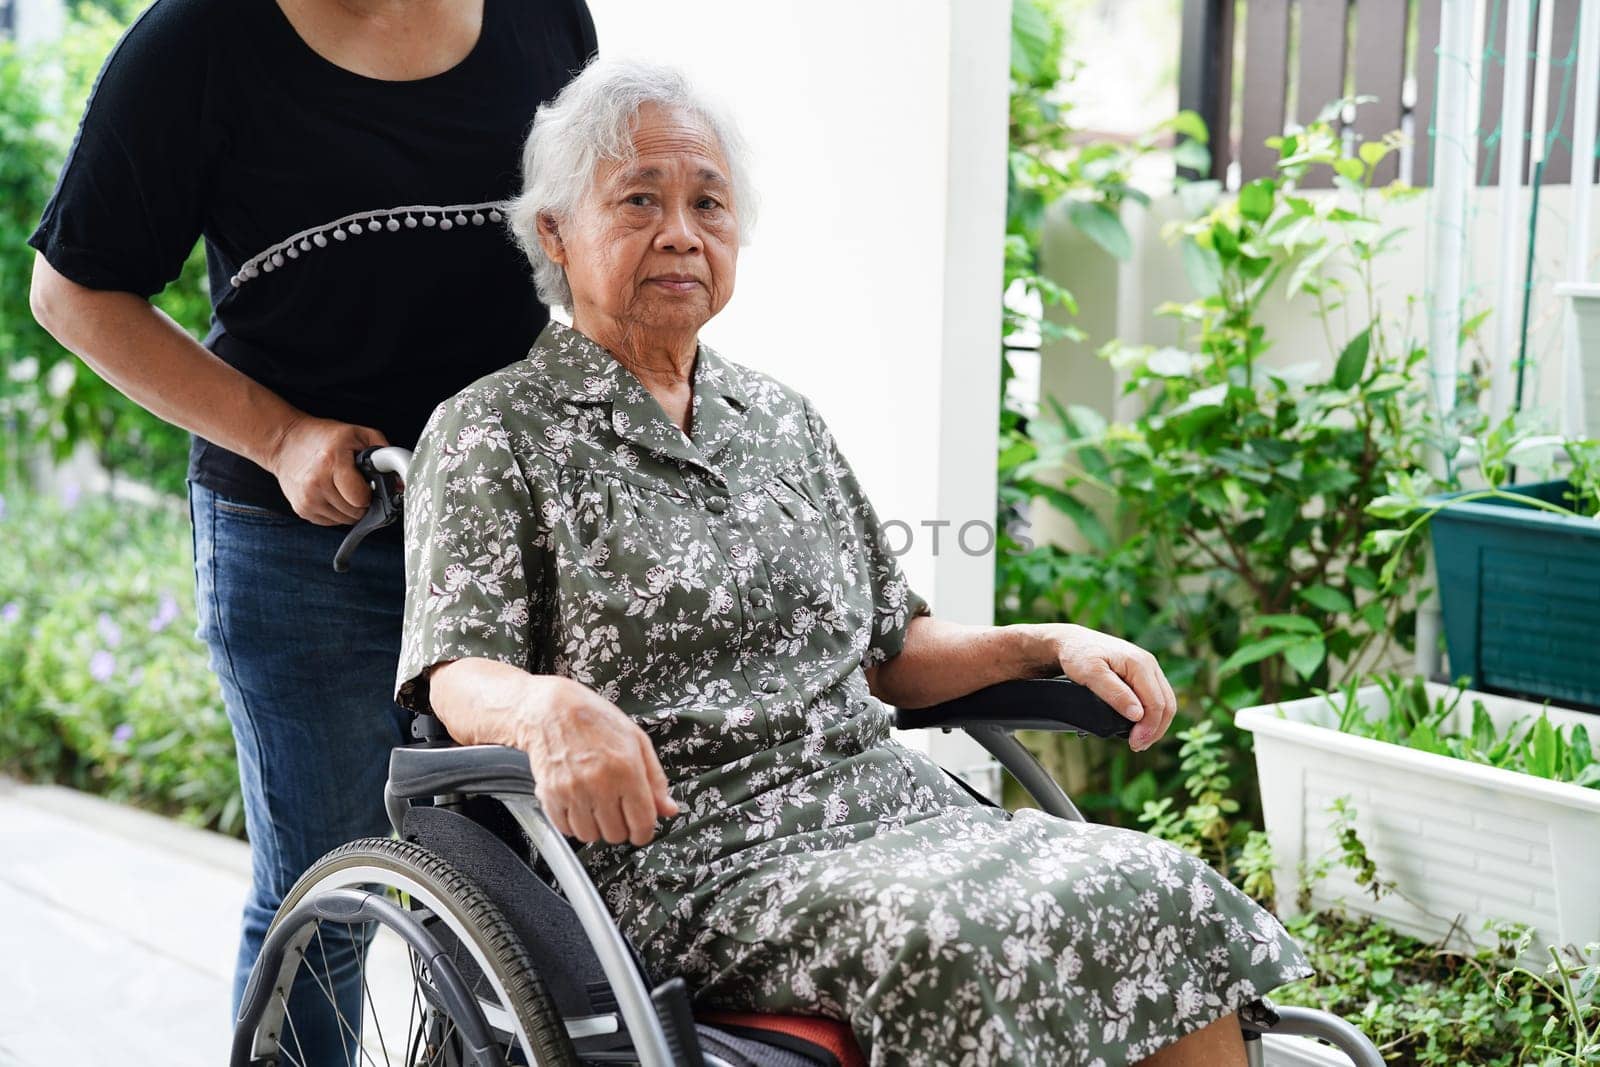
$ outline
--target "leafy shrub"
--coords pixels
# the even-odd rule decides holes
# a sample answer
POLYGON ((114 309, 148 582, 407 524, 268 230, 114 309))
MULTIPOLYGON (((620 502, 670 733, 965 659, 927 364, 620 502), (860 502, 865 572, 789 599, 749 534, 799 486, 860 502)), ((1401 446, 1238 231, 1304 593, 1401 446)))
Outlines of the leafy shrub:
MULTIPOLYGON (((146 412, 109 385, 37 325, 28 303, 35 251, 26 244, 52 192, 96 75, 131 15, 127 5, 119 18, 88 4, 73 8, 66 33, 59 42, 25 48, 0 39, 0 188, 6 191, 0 199, 0 461, 15 473, 27 452, 42 448, 60 460, 83 442, 93 449, 102 467, 172 492, 183 492, 189 434, 146 412)), ((196 245, 178 278, 154 302, 197 338, 206 334, 211 316, 202 243, 196 245)))
MULTIPOLYGON (((1065 514, 1088 546, 1072 553, 1051 544, 1023 548, 1003 540, 998 583, 1015 619, 1065 619, 1118 634, 1158 654, 1188 719, 1211 718, 1227 741, 1241 802, 1253 803, 1253 768, 1242 758, 1249 743, 1231 726, 1233 709, 1307 695, 1369 672, 1412 641, 1422 556, 1416 543, 1378 551, 1366 536, 1384 523, 1365 510, 1398 476, 1422 471, 1437 433, 1423 364, 1427 353, 1408 337, 1404 318, 1382 304, 1371 268, 1399 234, 1379 221, 1377 203, 1411 194, 1405 187, 1371 188, 1373 171, 1396 146, 1394 139, 1346 146, 1331 125, 1322 121, 1279 139, 1277 176, 1254 181, 1174 229, 1198 298, 1159 309, 1182 323, 1188 336, 1182 347, 1156 349, 1109 344, 1101 355, 1117 364, 1144 410, 1128 423, 1109 424, 1091 409, 1049 402, 1054 419, 1036 419, 1002 457, 1003 479, 1014 493, 1065 514), (1275 359, 1262 314, 1268 298, 1298 299, 1323 325, 1333 370, 1275 359), (1299 186, 1312 167, 1334 171, 1335 196, 1306 196, 1299 186), (1382 588, 1378 571, 1391 560, 1390 585, 1382 588)), ((1127 753, 1104 750, 1107 790, 1093 799, 1135 812, 1177 784, 1169 754, 1153 752, 1134 773, 1127 753)))
MULTIPOLYGON (((1028 592, 1056 580, 1052 567, 1074 568, 1074 561, 1048 548, 1037 553, 1017 535, 1038 491, 1035 479, 1016 477, 1020 467, 1038 455, 1033 435, 1040 422, 1012 401, 1008 384, 1015 378, 1014 353, 1064 338, 1083 340, 1080 328, 1045 317, 1041 310, 1054 306, 1076 315, 1075 296, 1041 272, 1041 235, 1048 214, 1057 208, 1066 222, 1115 259, 1128 259, 1133 245, 1121 216, 1131 206, 1147 207, 1151 197, 1133 184, 1133 173, 1142 160, 1168 151, 1162 142, 1172 134, 1181 138, 1171 153, 1176 164, 1202 171, 1209 169, 1206 126, 1193 112, 1183 112, 1129 143, 1085 137, 1074 127, 1069 89, 1080 65, 1067 54, 1068 29, 1058 6, 1042 0, 1018 0, 1013 5, 1006 232, 1004 254, 1000 424, 998 461, 996 621, 1001 623, 1073 618, 1028 592)), ((1092 739, 1066 739, 1057 734, 1024 732, 1020 738, 1058 778, 1068 783, 1080 808, 1110 822, 1135 812, 1159 790, 1149 766, 1170 762, 1156 751, 1135 762, 1124 747, 1092 739)), ((1027 802, 1009 783, 1008 802, 1027 802)))
MULTIPOLYGON (((1280 141, 1279 177, 1257 180, 1181 229, 1183 255, 1205 296, 1161 309, 1188 326, 1192 339, 1186 349, 1106 348, 1145 401, 1144 413, 1127 425, 1107 425, 1088 409, 1061 409, 1051 435, 1037 434, 1038 454, 1023 476, 1066 471, 1065 485, 1036 484, 1038 494, 1067 513, 1091 546, 1096 565, 1083 574, 1061 567, 1050 585, 1023 585, 1027 598, 1090 625, 1101 625, 1164 654, 1169 677, 1186 688, 1196 711, 1216 702, 1227 709, 1304 694, 1370 667, 1394 638, 1404 642, 1413 624, 1404 583, 1379 595, 1376 558, 1363 543, 1377 521, 1363 509, 1387 491, 1390 475, 1424 470, 1430 422, 1425 376, 1416 372, 1425 356, 1384 313, 1370 284, 1370 265, 1396 234, 1379 226, 1372 201, 1383 195, 1365 185, 1390 146, 1367 143, 1348 156, 1331 127, 1319 124, 1280 141), (1335 364, 1331 374, 1267 361, 1271 343, 1260 320, 1263 302, 1281 287, 1287 297, 1309 294, 1323 320, 1335 364), (1336 168, 1350 200, 1299 195, 1297 181, 1318 164, 1336 168), (1082 501, 1080 493, 1108 495, 1114 502, 1109 522, 1082 501), (1359 329, 1339 337, 1330 304, 1355 317, 1359 329)), ((1418 556, 1412 552, 1396 570, 1400 580, 1416 576, 1418 556)))
POLYGON ((242 832, 242 811, 232 739, 217 683, 196 635, 192 554, 187 516, 177 507, 146 508, 99 497, 75 500, 63 502, 32 497, 10 498, 0 520, 7 549, 0 561, 0 770, 30 778, 55 781, 168 813, 233 834, 242 832))
POLYGON ((1270 908, 1275 894, 1272 857, 1266 834, 1235 818, 1241 805, 1234 797, 1221 731, 1210 721, 1202 720, 1177 734, 1182 743, 1179 753, 1186 804, 1168 795, 1145 803, 1139 818, 1152 835, 1177 845, 1208 862, 1225 876, 1232 877, 1245 893, 1270 908))

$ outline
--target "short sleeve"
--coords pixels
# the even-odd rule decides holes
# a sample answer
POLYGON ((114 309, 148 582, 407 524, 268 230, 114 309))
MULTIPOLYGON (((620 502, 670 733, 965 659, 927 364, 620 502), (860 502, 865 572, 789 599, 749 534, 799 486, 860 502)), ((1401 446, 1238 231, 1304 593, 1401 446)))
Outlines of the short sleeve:
POLYGON ((860 564, 870 579, 873 605, 869 642, 863 657, 864 666, 875 666, 899 654, 904 645, 907 630, 913 618, 932 614, 928 601, 910 588, 895 554, 888 548, 878 516, 822 418, 807 401, 804 406, 812 440, 824 464, 831 492, 838 496, 833 504, 846 516, 856 541, 860 564))
POLYGON ((208 151, 203 118, 208 101, 206 39, 202 24, 209 10, 195 0, 158 0, 136 19, 109 54, 95 81, 77 131, 41 220, 28 240, 60 274, 86 287, 153 296, 178 277, 203 228, 208 151))
POLYGON ((532 625, 540 604, 542 567, 534 554, 536 515, 530 488, 496 407, 471 389, 438 406, 423 431, 413 458, 404 490, 404 544, 406 587, 401 653, 397 671, 395 701, 410 711, 432 713, 427 678, 434 666, 461 658, 482 657, 529 669, 533 652, 532 625))

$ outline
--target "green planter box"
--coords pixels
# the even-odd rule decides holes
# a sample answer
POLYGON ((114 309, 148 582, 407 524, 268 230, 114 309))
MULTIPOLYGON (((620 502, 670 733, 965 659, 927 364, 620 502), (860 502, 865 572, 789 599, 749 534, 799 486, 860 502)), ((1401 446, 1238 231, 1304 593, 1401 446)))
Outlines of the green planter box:
MULTIPOLYGON (((1451 676, 1470 676, 1472 687, 1576 705, 1600 712, 1600 521, 1553 514, 1501 499, 1458 504, 1438 512, 1430 522, 1451 676)), ((1564 505, 1568 482, 1556 481, 1508 487, 1514 493, 1564 505)))

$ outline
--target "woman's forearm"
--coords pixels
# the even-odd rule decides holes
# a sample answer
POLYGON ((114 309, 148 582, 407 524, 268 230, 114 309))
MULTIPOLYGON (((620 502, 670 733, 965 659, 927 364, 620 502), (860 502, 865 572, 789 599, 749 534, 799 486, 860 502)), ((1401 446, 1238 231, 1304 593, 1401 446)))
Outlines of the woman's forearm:
POLYGON ((1085 686, 1135 725, 1128 743, 1136 751, 1147 748, 1162 736, 1177 710, 1177 697, 1153 655, 1125 640, 1069 623, 968 626, 923 616, 910 623, 901 653, 867 673, 869 688, 880 700, 898 707, 919 708, 960 697, 996 683, 1019 678, 1065 676, 1085 686))
POLYGON ((529 715, 548 700, 550 687, 569 681, 558 677, 534 675, 511 664, 486 658, 470 657, 452 661, 434 669, 428 677, 430 703, 435 713, 457 743, 518 745, 523 739, 529 715))
POLYGON ((269 389, 235 369, 200 344, 161 311, 134 293, 89 289, 62 276, 41 255, 36 257, 30 300, 35 317, 48 332, 123 394, 164 420, 205 438, 270 470, 284 435, 304 414, 269 389))
POLYGON ((1059 675, 1058 642, 1049 638, 1041 627, 1025 624, 999 627, 967 625, 923 615, 911 621, 901 653, 868 672, 870 690, 881 700, 898 707, 919 708, 959 697, 1004 680, 1059 675))

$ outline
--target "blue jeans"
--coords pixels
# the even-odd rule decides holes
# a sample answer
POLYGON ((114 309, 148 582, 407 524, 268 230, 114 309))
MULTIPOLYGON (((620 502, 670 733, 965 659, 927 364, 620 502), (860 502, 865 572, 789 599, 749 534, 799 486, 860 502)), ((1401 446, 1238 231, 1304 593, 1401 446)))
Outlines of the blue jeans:
MULTIPOLYGON (((234 1018, 270 921, 295 880, 322 854, 355 838, 390 834, 382 798, 390 750, 405 740, 406 714, 391 700, 400 648, 404 589, 404 555, 399 544, 368 541, 355 553, 348 573, 336 574, 330 562, 348 527, 325 527, 226 498, 192 482, 189 487, 200 638, 207 645, 234 734, 252 859, 252 887, 245 906, 233 991, 234 1018)), ((302 967, 289 1001, 306 1064, 346 1063, 354 1035, 342 1032, 307 967, 302 967)), ((322 931, 334 993, 346 1018, 359 1028, 360 986, 356 955, 364 947, 333 936, 332 926, 322 931)))

